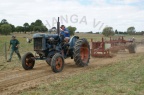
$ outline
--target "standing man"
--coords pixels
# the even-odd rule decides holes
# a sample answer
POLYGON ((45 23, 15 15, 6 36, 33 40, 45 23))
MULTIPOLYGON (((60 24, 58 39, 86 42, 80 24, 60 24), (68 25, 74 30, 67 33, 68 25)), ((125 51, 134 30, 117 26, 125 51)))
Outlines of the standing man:
POLYGON ((20 60, 21 60, 21 56, 18 49, 19 43, 19 42, 14 35, 13 37, 12 35, 12 39, 10 40, 10 44, 8 50, 8 52, 11 46, 10 56, 9 60, 6 62, 11 62, 12 56, 14 52, 16 53, 19 59, 20 60))
POLYGON ((61 26, 61 33, 60 34, 64 36, 64 40, 65 40, 67 44, 70 38, 70 34, 68 29, 64 27, 66 26, 62 25, 61 26))

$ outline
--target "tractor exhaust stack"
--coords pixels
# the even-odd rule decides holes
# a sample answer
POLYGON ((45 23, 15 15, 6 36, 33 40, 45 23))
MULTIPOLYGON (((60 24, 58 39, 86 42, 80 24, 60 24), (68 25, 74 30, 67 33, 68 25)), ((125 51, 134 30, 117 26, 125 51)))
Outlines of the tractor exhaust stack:
POLYGON ((57 27, 57 32, 59 36, 60 34, 60 25, 59 18, 58 16, 57 27))

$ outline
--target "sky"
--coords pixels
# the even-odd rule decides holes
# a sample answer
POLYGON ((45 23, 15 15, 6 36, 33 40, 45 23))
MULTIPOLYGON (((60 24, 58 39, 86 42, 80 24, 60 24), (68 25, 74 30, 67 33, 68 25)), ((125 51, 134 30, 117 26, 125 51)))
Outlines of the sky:
POLYGON ((0 20, 5 19, 10 23, 16 26, 23 26, 24 23, 27 22, 30 24, 38 19, 42 20, 43 24, 46 25, 48 29, 49 29, 54 26, 56 27, 57 18, 60 17, 60 21, 61 25, 63 24, 66 26, 72 26, 77 28, 76 32, 77 31, 82 32, 90 32, 88 31, 97 32, 101 32, 105 27, 110 26, 108 27, 113 27, 113 30, 124 31, 126 31, 128 27, 134 26, 137 32, 138 31, 144 31, 144 4, 144 0, 0 0, 0 20))

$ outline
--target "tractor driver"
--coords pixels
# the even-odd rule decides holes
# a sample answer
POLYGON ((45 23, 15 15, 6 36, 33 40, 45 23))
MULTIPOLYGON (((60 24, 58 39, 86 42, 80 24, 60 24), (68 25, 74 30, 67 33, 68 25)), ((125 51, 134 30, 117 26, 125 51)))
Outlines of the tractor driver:
POLYGON ((60 34, 64 36, 64 40, 67 44, 70 38, 69 30, 67 28, 66 29, 64 25, 61 25, 60 29, 61 27, 61 33, 60 34))

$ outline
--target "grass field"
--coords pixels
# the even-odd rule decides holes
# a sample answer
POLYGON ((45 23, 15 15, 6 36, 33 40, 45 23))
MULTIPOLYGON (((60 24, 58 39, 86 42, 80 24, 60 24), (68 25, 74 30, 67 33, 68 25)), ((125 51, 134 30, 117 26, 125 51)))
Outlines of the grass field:
POLYGON ((60 80, 58 80, 48 84, 49 83, 42 84, 35 88, 28 90, 29 91, 24 90, 24 91, 18 94, 23 95, 143 95, 144 93, 144 54, 142 54, 134 58, 131 58, 127 60, 122 60, 122 61, 117 63, 113 63, 112 65, 101 66, 100 68, 82 72, 77 75, 67 78, 60 80))
MULTIPOLYGON (((69 69, 69 74, 67 74, 62 78, 51 79, 48 83, 42 83, 37 86, 33 87, 29 86, 30 87, 25 90, 20 91, 18 90, 16 94, 21 95, 143 95, 144 93, 144 64, 144 51, 134 54, 133 56, 123 59, 120 56, 120 61, 116 61, 112 63, 103 65, 101 65, 98 67, 90 69, 87 69, 86 71, 75 73, 72 76, 69 69), (66 76, 69 75, 68 77, 66 76)), ((23 70, 22 71, 21 61, 19 61, 17 56, 14 54, 11 62, 10 63, 6 62, 4 55, 4 44, 6 43, 8 49, 8 45, 11 38, 10 34, 9 36, 0 36, 0 56, 1 60, 0 61, 0 73, 4 71, 14 71, 13 74, 17 73, 17 70, 23 74, 27 73, 23 70)), ((19 48, 21 56, 23 56, 26 52, 30 51, 30 52, 34 53, 33 48, 33 43, 28 43, 27 44, 25 36, 26 37, 32 38, 32 34, 15 34, 20 42, 20 48, 19 48)), ((92 38, 95 41, 101 41, 102 36, 104 35, 98 34, 87 34, 77 33, 79 34, 75 34, 81 38, 87 38, 89 42, 92 38)), ((125 35, 125 39, 127 40, 130 38, 135 37, 136 41, 141 41, 144 37, 144 36, 141 35, 137 36, 138 35, 133 36, 125 35)), ((21 83, 21 79, 18 77, 19 82, 17 83, 21 83)), ((9 51, 7 51, 7 57, 9 57, 9 51)), ((94 65, 96 61, 89 63, 94 65)), ((33 73, 37 71, 41 69, 35 69, 33 73)), ((103 37, 107 40, 109 40, 109 38, 107 37, 103 37)), ((41 66, 41 68, 44 66, 40 64, 36 66, 41 66)), ((47 70, 43 72, 47 73, 47 70)), ((35 77, 39 79, 39 76, 35 77)), ((40 61, 36 62, 37 63, 40 61)))

